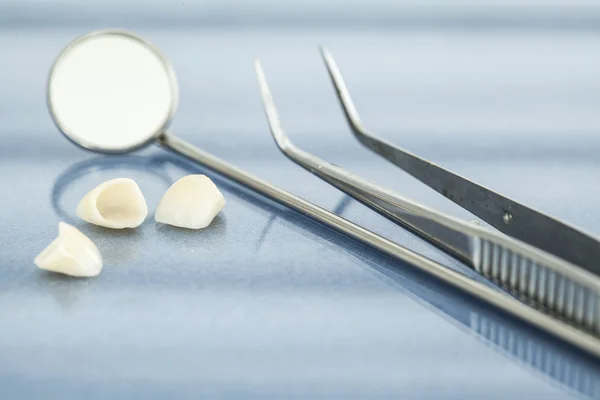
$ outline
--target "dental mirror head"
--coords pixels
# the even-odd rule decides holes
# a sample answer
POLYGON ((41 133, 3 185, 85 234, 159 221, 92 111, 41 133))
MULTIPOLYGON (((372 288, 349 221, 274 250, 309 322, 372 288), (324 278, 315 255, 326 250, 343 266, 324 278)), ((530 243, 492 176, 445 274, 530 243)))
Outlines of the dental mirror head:
POLYGON ((150 143, 166 130, 176 110, 178 102, 178 87, 175 74, 169 62, 156 47, 134 34, 122 31, 107 30, 89 33, 75 40, 65 48, 56 60, 50 72, 47 89, 47 102, 50 113, 57 127, 66 137, 79 146, 95 152, 115 154, 129 152, 150 143))

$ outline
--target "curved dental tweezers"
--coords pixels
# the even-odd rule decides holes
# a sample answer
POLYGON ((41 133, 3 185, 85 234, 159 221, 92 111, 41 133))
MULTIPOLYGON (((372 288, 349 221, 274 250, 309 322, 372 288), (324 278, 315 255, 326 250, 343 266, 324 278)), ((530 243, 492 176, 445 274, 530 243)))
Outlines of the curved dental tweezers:
POLYGON ((533 303, 582 332, 588 332, 596 338, 594 346, 600 352, 600 278, 595 275, 540 249, 500 233, 465 222, 412 201, 306 152, 295 146, 284 132, 262 67, 257 60, 255 67, 267 119, 272 134, 278 147, 287 157, 307 170, 367 206, 440 248, 529 303, 533 303))
POLYGON ((600 276, 600 240, 564 222, 530 208, 419 157, 384 140, 367 131, 362 125, 358 114, 338 67, 331 53, 325 49, 320 50, 344 114, 351 130, 360 143, 457 204, 483 220, 503 233, 536 247, 596 274, 600 276))

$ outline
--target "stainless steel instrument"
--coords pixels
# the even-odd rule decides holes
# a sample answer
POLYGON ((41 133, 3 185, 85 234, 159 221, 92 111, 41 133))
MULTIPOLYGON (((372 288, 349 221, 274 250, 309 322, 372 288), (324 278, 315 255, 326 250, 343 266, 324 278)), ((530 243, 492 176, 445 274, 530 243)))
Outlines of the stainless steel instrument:
MULTIPOLYGON (((600 357, 598 334, 600 328, 599 283, 595 275, 538 248, 515 239, 467 224, 403 198, 300 150, 293 146, 281 128, 262 70, 257 63, 260 84, 272 132, 283 151, 291 158, 312 172, 393 220, 426 238, 483 274, 498 281, 514 292, 560 313, 562 320, 529 306, 510 295, 448 268, 357 225, 333 213, 266 182, 170 134, 167 130, 178 105, 178 89, 174 71, 166 58, 152 44, 132 33, 114 30, 93 32, 76 39, 63 50, 50 71, 47 96, 48 109, 58 129, 73 143, 87 150, 107 154, 123 154, 154 143, 190 159, 262 195, 409 265, 432 275, 448 284, 513 316, 525 321, 590 353, 600 357)), ((523 217, 513 207, 509 209, 513 219, 523 217)))
MULTIPOLYGON (((359 118, 333 58, 327 50, 321 51, 346 116, 356 136, 365 145, 492 225, 501 228, 507 235, 447 215, 406 198, 302 150, 295 146, 283 130, 263 69, 257 60, 255 68, 269 126, 278 148, 290 159, 310 172, 372 209, 431 243, 493 281, 513 295, 558 320, 564 321, 579 330, 600 339, 600 280, 596 255, 600 254, 600 241, 562 222, 531 209, 383 141, 368 133, 361 127, 359 118)), ((600 350, 600 340, 594 345, 600 350)))

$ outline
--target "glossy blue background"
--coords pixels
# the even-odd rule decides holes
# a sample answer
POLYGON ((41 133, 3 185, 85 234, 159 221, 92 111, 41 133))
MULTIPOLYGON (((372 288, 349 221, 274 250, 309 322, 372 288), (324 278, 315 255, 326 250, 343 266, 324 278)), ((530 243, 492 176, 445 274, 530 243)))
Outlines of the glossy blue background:
POLYGON ((255 57, 261 57, 287 132, 299 146, 414 199, 461 218, 474 217, 361 147, 348 131, 316 48, 323 43, 334 53, 366 126, 393 142, 523 202, 597 233, 600 229, 598 174, 600 170, 600 7, 593 1, 467 2, 352 1, 348 2, 163 2, 37 1, 0 1, 0 223, 0 393, 3 398, 270 398, 532 398, 600 397, 600 364, 411 269, 154 146, 129 157, 102 157, 75 148, 58 134, 45 109, 45 78, 53 59, 70 40, 91 30, 113 26, 135 30, 159 46, 173 62, 181 88, 181 104, 171 131, 179 136, 259 176, 456 269, 463 267, 286 160, 271 142, 251 66, 255 57), (152 213, 168 185, 186 173, 208 173, 222 189, 229 204, 206 231, 190 232, 155 224, 151 217, 135 232, 115 232, 83 224, 74 217, 75 204, 89 190, 105 179, 126 176, 138 180, 152 213), (31 261, 56 235, 59 219, 74 224, 96 241, 106 261, 100 277, 89 280, 66 279, 37 270, 31 261))

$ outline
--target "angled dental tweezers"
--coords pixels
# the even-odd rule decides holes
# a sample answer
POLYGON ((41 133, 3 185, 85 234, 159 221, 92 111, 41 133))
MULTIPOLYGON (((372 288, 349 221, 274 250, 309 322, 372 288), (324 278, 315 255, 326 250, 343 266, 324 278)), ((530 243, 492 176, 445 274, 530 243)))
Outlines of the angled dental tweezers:
POLYGON ((369 133, 362 127, 356 110, 333 58, 328 51, 322 49, 322 55, 346 118, 354 134, 362 144, 504 233, 463 221, 410 200, 304 151, 295 146, 283 130, 264 72, 258 60, 255 64, 256 72, 269 127, 279 149, 290 159, 310 172, 377 212, 436 246, 500 286, 507 292, 546 316, 550 316, 556 324, 561 324, 589 336, 593 353, 600 355, 600 241, 560 221, 529 208, 384 141, 369 133))

